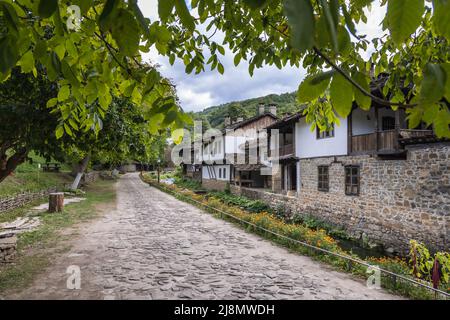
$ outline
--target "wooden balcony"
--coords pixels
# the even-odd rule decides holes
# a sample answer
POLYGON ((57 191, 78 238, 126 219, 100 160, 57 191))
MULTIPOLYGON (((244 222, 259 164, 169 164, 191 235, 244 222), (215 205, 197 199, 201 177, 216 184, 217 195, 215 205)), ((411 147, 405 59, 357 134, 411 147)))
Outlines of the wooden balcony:
MULTIPOLYGON (((286 144, 288 145, 283 145, 279 147, 278 152, 278 157, 282 157, 293 156, 295 155, 295 151, 294 146, 293 144, 286 144)), ((274 153, 273 154, 273 150, 269 150, 269 157, 272 157, 274 153)))
POLYGON ((410 130, 403 129, 399 130, 395 130, 381 131, 373 133, 353 136, 351 138, 351 154, 377 153, 380 154, 387 153, 385 154, 402 152, 403 149, 399 142, 400 138, 405 138, 429 136, 434 133, 430 130, 410 130))
POLYGON ((286 144, 288 145, 281 146, 279 150, 279 154, 280 156, 284 156, 293 155, 294 153, 294 145, 292 144, 286 144))

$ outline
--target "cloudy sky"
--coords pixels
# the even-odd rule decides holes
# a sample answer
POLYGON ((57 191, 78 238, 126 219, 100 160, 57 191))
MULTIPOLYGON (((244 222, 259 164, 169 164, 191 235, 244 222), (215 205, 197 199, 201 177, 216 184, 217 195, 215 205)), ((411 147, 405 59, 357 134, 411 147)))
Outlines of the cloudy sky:
MULTIPOLYGON (((178 95, 185 111, 199 111, 211 106, 233 101, 262 96, 275 93, 277 94, 295 91, 305 75, 305 71, 301 69, 286 67, 281 70, 270 66, 255 70, 253 77, 248 74, 248 65, 244 60, 235 68, 233 61, 234 56, 227 51, 225 57, 219 58, 226 69, 224 75, 220 75, 217 71, 209 71, 209 66, 204 73, 197 75, 193 74, 189 75, 185 73, 185 67, 182 61, 176 61, 174 65, 170 65, 167 58, 159 55, 154 51, 145 55, 144 58, 160 65, 162 74, 172 80, 177 86, 178 95)), ((381 33, 380 23, 386 9, 375 5, 368 16, 368 24, 359 24, 358 29, 359 34, 366 34, 370 37, 381 33)), ((157 0, 140 0, 139 4, 145 16, 153 21, 158 19, 157 0)), ((214 40, 220 43, 220 33, 214 40)))

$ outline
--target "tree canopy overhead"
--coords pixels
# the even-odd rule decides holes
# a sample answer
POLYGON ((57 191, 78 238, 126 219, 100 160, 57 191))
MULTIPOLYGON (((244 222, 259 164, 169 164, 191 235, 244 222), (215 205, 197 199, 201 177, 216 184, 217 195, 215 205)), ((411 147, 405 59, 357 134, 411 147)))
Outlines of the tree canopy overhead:
POLYGON ((447 105, 450 100, 450 0, 377 0, 387 8, 383 23, 384 34, 371 39, 357 31, 357 23, 367 21, 367 11, 373 0, 191 0, 158 0, 159 21, 151 21, 143 16, 135 0, 76 0, 70 1, 46 0, 2 0, 0 4, 2 15, 0 57, 0 69, 3 78, 7 78, 11 68, 19 64, 24 72, 34 72, 35 61, 44 64, 53 78, 59 81, 58 99, 49 101, 49 106, 60 109, 64 121, 63 130, 59 128, 59 135, 77 127, 88 128, 96 125, 111 101, 112 94, 130 96, 134 103, 147 105, 149 118, 154 126, 178 128, 189 118, 180 111, 174 98, 172 85, 160 75, 154 67, 143 64, 140 54, 154 47, 161 54, 169 57, 170 63, 180 58, 185 64, 187 73, 204 71, 206 67, 224 72, 220 57, 226 54, 225 46, 231 50, 236 66, 244 59, 249 62, 249 73, 265 65, 304 67, 309 74, 299 87, 298 102, 308 104, 306 111, 321 129, 330 121, 336 121, 335 111, 342 116, 348 115, 355 100, 362 109, 368 109, 372 100, 382 105, 407 108, 410 127, 415 127, 422 121, 434 126, 436 133, 440 136, 450 137, 450 113, 447 105), (380 97, 370 93, 370 81, 382 74, 388 76, 380 97), (69 28, 75 25, 70 5, 77 5, 82 17, 78 28, 69 28), (358 52, 366 51, 371 43, 375 49, 368 62, 358 52), (330 103, 328 107, 316 112, 324 95, 330 103), (213 36, 218 30, 225 36, 219 44, 213 36), (98 104, 93 109, 87 107, 97 100, 98 104))
MULTIPOLYGON (((189 118, 181 110, 176 100, 175 87, 171 82, 161 76, 156 67, 143 62, 139 51, 145 51, 151 44, 140 46, 142 41, 150 42, 150 21, 143 17, 137 5, 137 1, 106 1, 80 0, 68 1, 48 0, 44 1, 28 0, 6 0, 0 2, 0 81, 8 80, 13 66, 20 66, 23 73, 32 73, 37 76, 36 65, 43 65, 50 81, 58 81, 58 95, 47 102, 47 107, 58 110, 62 124, 56 129, 56 136, 60 139, 64 134, 73 135, 78 131, 100 130, 103 118, 114 96, 129 98, 135 104, 142 107, 150 123, 152 132, 157 133, 161 127, 174 129, 182 127, 189 118)), ((167 38, 152 39, 152 44, 160 44, 167 43, 167 38)))

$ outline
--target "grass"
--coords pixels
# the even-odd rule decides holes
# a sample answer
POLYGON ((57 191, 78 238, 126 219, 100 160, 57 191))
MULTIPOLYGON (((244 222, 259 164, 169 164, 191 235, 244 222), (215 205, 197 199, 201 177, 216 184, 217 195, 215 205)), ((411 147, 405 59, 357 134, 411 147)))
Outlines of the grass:
POLYGON ((10 196, 27 191, 35 192, 54 187, 62 188, 65 184, 69 183, 74 179, 67 173, 71 170, 68 166, 63 164, 60 173, 42 172, 42 169, 38 169, 38 164, 45 164, 47 161, 43 158, 33 153, 29 155, 33 162, 27 162, 17 167, 14 173, 3 181, 0 185, 0 198, 10 196))
MULTIPOLYGON (((0 294, 10 289, 19 289, 25 287, 31 283, 37 274, 43 271, 50 263, 55 254, 67 251, 70 247, 64 242, 71 236, 63 235, 61 231, 82 222, 88 221, 96 217, 100 214, 99 205, 109 205, 115 201, 115 195, 114 182, 99 180, 86 188, 86 200, 79 203, 73 203, 66 206, 64 212, 60 214, 50 214, 48 213, 40 214, 42 224, 37 230, 19 235, 18 244, 18 256, 14 264, 8 265, 0 266, 0 294)), ((18 209, 8 213, 8 218, 2 217, 2 220, 13 219, 20 216, 24 216, 29 210, 30 205, 25 208, 18 209)))

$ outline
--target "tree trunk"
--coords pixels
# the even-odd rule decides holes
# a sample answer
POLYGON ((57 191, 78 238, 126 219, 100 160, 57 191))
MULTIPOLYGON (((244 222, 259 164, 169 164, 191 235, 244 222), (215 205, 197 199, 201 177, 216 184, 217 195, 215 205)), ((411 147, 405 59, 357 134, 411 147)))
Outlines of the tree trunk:
POLYGON ((81 179, 88 165, 90 160, 90 156, 88 155, 82 160, 81 164, 78 168, 78 171, 74 181, 70 189, 73 191, 77 190, 79 186, 81 179))
POLYGON ((51 193, 49 196, 49 213, 62 212, 64 208, 64 193, 51 193))
POLYGON ((17 167, 19 165, 23 163, 26 159, 28 155, 28 150, 24 148, 18 151, 7 160, 6 159, 5 155, 1 155, 2 157, 2 162, 3 162, 0 168, 0 183, 4 181, 17 167))

